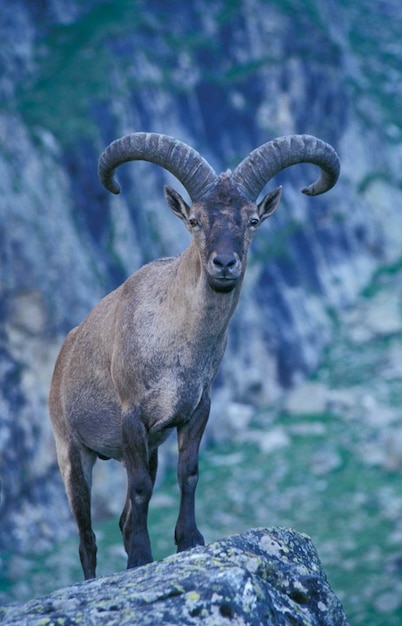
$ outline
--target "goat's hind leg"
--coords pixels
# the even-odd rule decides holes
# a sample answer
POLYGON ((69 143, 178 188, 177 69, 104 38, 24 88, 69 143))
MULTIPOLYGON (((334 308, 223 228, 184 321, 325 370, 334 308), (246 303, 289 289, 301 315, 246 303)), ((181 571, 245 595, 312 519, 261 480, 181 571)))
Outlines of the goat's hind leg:
POLYGON ((82 567, 85 579, 96 578, 96 558, 97 548, 95 535, 92 528, 91 511, 91 497, 92 469, 97 457, 95 453, 84 447, 71 442, 65 455, 58 450, 59 464, 71 510, 77 525, 80 539, 79 552, 82 567))

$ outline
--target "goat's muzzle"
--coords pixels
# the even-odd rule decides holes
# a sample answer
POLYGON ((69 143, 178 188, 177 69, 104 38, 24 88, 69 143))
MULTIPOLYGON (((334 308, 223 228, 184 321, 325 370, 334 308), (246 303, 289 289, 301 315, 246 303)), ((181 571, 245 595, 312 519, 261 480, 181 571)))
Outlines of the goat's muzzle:
POLYGON ((208 283, 213 290, 218 292, 227 293, 233 290, 239 282, 242 267, 240 259, 236 253, 229 254, 225 253, 221 254, 215 253, 211 256, 208 266, 208 283))

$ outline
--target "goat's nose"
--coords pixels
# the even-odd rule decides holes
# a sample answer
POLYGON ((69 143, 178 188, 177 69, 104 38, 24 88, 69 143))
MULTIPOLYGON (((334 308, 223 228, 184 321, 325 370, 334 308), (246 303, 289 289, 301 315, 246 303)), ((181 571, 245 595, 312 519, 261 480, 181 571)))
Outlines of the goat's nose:
POLYGON ((222 270, 229 269, 235 266, 236 264, 236 259, 234 256, 226 254, 219 254, 221 255, 216 255, 213 260, 213 264, 219 269, 222 270))
POLYGON ((217 254, 212 260, 214 267, 222 273, 230 273, 236 266, 238 262, 237 256, 233 254, 217 254))

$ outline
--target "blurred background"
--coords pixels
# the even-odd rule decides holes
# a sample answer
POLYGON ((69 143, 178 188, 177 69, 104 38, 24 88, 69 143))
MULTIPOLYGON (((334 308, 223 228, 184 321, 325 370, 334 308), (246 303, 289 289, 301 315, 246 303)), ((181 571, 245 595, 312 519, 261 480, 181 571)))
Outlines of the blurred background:
MULTIPOLYGON (((173 135, 195 147, 218 172, 234 166, 253 149, 273 137, 291 133, 311 133, 332 144, 341 156, 342 170, 338 185, 326 195, 307 199, 299 191, 318 174, 312 166, 291 167, 268 184, 285 186, 280 209, 259 231, 253 243, 242 298, 231 324, 227 353, 214 389, 212 415, 201 452, 197 510, 199 525, 208 542, 257 526, 289 526, 312 536, 331 583, 352 624, 395 625, 402 621, 402 136, 401 3, 397 0, 172 0, 166 2, 151 0, 4 0, 0 12, 0 603, 22 601, 82 579, 77 538, 58 471, 46 403, 53 364, 67 331, 82 320, 94 304, 149 259, 177 254, 189 244, 186 230, 164 205, 163 186, 166 182, 182 192, 179 183, 158 166, 137 162, 120 167, 121 197, 111 197, 97 181, 97 159, 111 140, 132 131, 153 131, 173 135)), ((99 547, 99 575, 125 569, 125 556, 117 524, 125 493, 125 473, 117 463, 98 461, 94 478, 94 511, 99 547)), ((151 532, 155 559, 174 552, 173 533, 178 504, 174 438, 164 445, 158 482, 151 505, 151 532)))

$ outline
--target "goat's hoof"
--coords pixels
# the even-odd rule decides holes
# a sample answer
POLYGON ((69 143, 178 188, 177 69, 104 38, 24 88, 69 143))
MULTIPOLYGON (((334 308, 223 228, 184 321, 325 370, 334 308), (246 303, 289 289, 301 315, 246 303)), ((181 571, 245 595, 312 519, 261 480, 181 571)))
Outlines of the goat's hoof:
POLYGON ((203 536, 198 531, 195 533, 187 536, 180 541, 176 541, 177 545, 177 552, 181 552, 187 550, 188 550, 201 545, 202 547, 205 543, 203 536))
POLYGON ((152 562, 153 560, 152 555, 150 554, 139 554, 129 557, 127 564, 127 569, 131 569, 145 565, 152 562))

